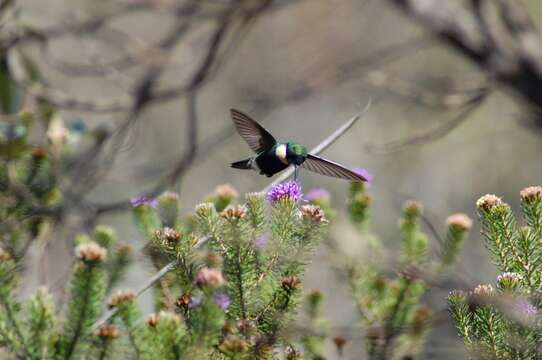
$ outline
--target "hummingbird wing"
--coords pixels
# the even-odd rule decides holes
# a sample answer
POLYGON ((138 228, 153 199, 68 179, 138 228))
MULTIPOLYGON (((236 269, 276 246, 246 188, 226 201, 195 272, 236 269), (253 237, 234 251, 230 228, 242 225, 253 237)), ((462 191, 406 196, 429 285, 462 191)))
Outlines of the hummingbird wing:
POLYGON ((249 116, 235 109, 230 109, 232 121, 235 125, 238 132, 248 144, 249 146, 254 152, 259 153, 263 151, 271 149, 276 143, 275 138, 264 128, 249 116))
POLYGON ((308 154, 306 159, 301 165, 301 167, 313 172, 323 175, 352 181, 368 181, 366 178, 345 167, 341 165, 323 158, 314 155, 308 154))

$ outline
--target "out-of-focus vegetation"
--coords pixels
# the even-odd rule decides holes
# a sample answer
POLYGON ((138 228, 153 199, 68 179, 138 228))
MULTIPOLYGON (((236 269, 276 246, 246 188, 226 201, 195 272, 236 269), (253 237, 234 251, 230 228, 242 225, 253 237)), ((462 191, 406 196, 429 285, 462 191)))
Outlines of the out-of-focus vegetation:
MULTIPOLYGON (((231 301, 231 313, 206 302, 227 326, 202 348, 229 357, 219 346, 227 339, 245 355, 256 347, 258 336, 280 327, 279 356, 358 359, 370 352, 373 357, 460 358, 470 356, 532 357, 537 330, 532 316, 518 315, 507 306, 518 303, 533 314, 538 306, 536 232, 524 198, 515 196, 517 190, 540 182, 540 103, 542 7, 538 1, 346 0, 171 0, 117 0, 109 2, 52 0, 0 0, 0 234, 2 266, 2 346, 17 357, 68 357, 86 353, 101 358, 135 351, 137 342, 150 336, 145 325, 166 319, 157 331, 175 331, 139 354, 168 351, 179 338, 190 345, 190 315, 178 313, 174 303, 206 291, 194 284, 195 272, 188 276, 174 266, 181 250, 156 240, 178 233, 184 241, 204 234, 194 216, 195 206, 202 201, 214 203, 218 215, 232 199, 211 192, 218 184, 231 183, 243 194, 264 188, 269 180, 254 173, 233 171, 227 165, 250 152, 234 134, 228 111, 232 106, 252 113, 279 138, 297 141, 312 147, 372 99, 370 111, 342 138, 325 155, 349 166, 365 166, 376 176, 370 188, 350 188, 339 181, 301 172, 301 186, 327 189, 333 196, 314 197, 330 222, 326 235, 296 274, 306 290, 296 289, 297 307, 286 310, 289 320, 239 333, 239 295, 228 280, 219 290, 231 301), (500 232, 511 226, 508 241, 501 242, 491 230, 500 220, 478 206, 480 222, 473 225, 471 240, 463 243, 468 217, 447 215, 458 211, 474 215, 473 201, 488 192, 511 200, 500 232), (128 308, 112 306, 114 324, 96 328, 95 321, 107 312, 108 295, 123 289, 138 289, 163 267, 174 270, 137 296, 128 308), (407 199, 418 199, 425 209, 407 221, 407 207, 400 209, 407 199), (525 212, 527 229, 509 221, 515 207, 525 212), (500 257, 502 251, 528 245, 523 254, 500 257), (449 306, 457 323, 447 315, 446 297, 453 288, 449 306), (512 291, 501 284, 505 279, 519 283, 512 291), (498 277, 496 285, 476 287, 498 277), (158 212, 145 207, 157 200, 158 212), (155 215, 143 218, 138 209, 155 215), (496 333, 487 329, 495 319, 496 333), (92 288, 93 297, 80 295, 92 288), (521 262, 528 256, 529 269, 521 262), (479 233, 480 223, 487 242, 479 233)), ((231 276, 230 247, 211 249, 221 255, 219 270, 227 281, 231 276)), ((197 267, 207 264, 201 248, 189 260, 197 267)), ((256 296, 263 299, 281 288, 278 281, 256 296)), ((273 224, 273 216, 267 213, 264 224, 273 224)), ((232 195, 226 187, 217 192, 232 195)), ((256 312, 261 304, 249 305, 256 312)))

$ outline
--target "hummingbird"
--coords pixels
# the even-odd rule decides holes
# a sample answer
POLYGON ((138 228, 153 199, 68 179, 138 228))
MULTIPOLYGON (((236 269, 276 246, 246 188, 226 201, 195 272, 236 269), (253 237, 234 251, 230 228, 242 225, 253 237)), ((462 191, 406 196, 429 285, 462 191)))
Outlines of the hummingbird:
POLYGON ((258 171, 261 174, 271 177, 287 168, 291 165, 295 165, 295 174, 294 179, 297 180, 298 167, 323 175, 353 181, 368 181, 365 177, 339 164, 309 153, 304 145, 293 142, 279 142, 267 130, 251 117, 236 109, 230 109, 231 117, 237 131, 246 142, 255 154, 247 159, 235 162, 231 164, 231 168, 242 169, 250 169, 258 171))

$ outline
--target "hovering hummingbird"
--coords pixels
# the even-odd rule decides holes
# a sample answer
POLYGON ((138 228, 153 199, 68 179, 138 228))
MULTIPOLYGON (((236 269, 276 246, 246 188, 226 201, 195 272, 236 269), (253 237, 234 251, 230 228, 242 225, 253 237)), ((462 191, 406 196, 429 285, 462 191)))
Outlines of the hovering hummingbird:
POLYGON ((231 116, 238 132, 256 154, 250 158, 232 163, 230 167, 238 169, 253 169, 269 177, 285 169, 291 165, 295 165, 295 180, 297 176, 298 167, 323 175, 353 181, 368 181, 365 177, 339 164, 317 156, 308 153, 306 147, 294 142, 279 142, 262 126, 247 115, 235 109, 231 109, 231 116))

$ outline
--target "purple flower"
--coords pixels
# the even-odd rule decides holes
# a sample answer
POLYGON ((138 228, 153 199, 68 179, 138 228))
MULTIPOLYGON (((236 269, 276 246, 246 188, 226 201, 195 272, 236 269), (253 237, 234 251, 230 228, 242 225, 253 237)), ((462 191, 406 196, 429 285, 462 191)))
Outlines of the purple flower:
POLYGON ((267 194, 267 200, 272 204, 276 203, 282 199, 289 198, 296 202, 300 200, 302 196, 302 191, 300 186, 298 182, 294 181, 290 181, 283 183, 277 184, 272 186, 271 190, 267 194))
POLYGON ((374 177, 367 169, 363 168, 356 168, 352 170, 357 174, 363 177, 367 180, 367 185, 370 185, 372 182, 374 178, 374 177))
POLYGON ((130 202, 133 208, 141 205, 148 205, 154 208, 158 207, 158 200, 155 198, 148 197, 149 196, 144 196, 139 196, 131 199, 130 202))
POLYGON ((266 234, 261 235, 261 236, 254 240, 254 246, 259 249, 264 249, 267 245, 269 238, 270 237, 266 234))
POLYGON ((515 302, 513 306, 515 311, 523 315, 533 315, 537 313, 538 311, 537 307, 532 304, 532 303, 525 299, 520 299, 515 302))
POLYGON ((198 307, 202 302, 203 300, 203 295, 201 292, 192 296, 188 305, 188 306, 190 309, 198 307))
POLYGON ((312 189, 305 195, 305 199, 312 202, 316 201, 327 202, 330 200, 330 195, 328 191, 322 188, 315 188, 317 189, 312 189))
POLYGON ((226 310, 229 306, 231 302, 231 301, 228 295, 224 293, 219 291, 215 291, 213 294, 213 302, 219 306, 222 310, 226 310))

